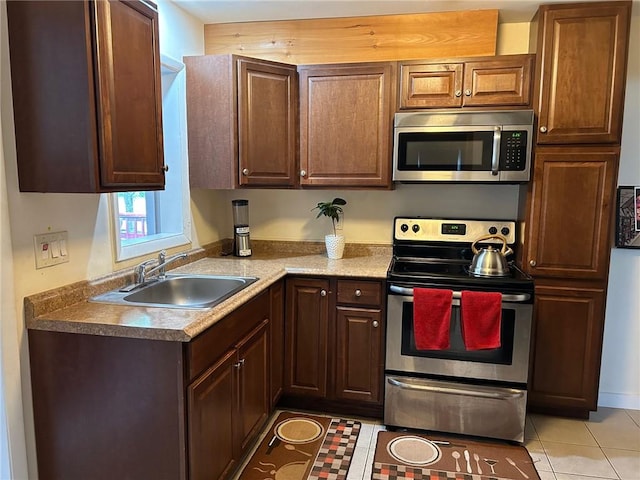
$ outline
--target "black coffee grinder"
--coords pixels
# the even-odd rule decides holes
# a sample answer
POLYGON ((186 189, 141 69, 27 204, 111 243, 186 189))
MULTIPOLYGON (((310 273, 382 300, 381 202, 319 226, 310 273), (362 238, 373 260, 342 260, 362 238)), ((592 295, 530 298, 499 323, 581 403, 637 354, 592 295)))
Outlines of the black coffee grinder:
POLYGON ((247 257, 252 255, 250 243, 249 213, 248 208, 248 200, 240 199, 232 201, 234 228, 234 247, 233 252, 235 256, 242 257, 247 257))

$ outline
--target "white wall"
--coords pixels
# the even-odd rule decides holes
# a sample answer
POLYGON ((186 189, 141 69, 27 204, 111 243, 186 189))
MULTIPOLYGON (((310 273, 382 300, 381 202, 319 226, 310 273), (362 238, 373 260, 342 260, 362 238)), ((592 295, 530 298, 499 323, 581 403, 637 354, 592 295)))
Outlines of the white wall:
MULTIPOLYGON (((614 249, 611 254, 611 262, 610 266, 600 387, 599 405, 640 409, 640 249, 614 249)), ((631 32, 621 156, 618 185, 640 185, 640 13, 635 3, 631 27, 631 32)))

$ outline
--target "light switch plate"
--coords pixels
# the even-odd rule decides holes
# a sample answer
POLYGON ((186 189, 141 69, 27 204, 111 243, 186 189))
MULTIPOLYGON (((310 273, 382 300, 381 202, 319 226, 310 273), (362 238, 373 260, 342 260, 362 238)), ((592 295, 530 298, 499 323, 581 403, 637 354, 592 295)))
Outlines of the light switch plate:
POLYGON ((38 234, 34 235, 34 246, 36 265, 36 269, 41 269, 69 261, 68 236, 67 231, 38 234))

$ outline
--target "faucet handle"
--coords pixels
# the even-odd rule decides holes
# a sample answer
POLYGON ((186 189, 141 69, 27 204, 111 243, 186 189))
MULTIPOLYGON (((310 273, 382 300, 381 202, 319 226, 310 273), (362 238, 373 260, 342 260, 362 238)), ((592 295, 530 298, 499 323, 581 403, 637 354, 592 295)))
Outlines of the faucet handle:
POLYGON ((147 266, 157 262, 155 261, 157 260, 151 259, 142 262, 135 267, 135 283, 138 284, 143 283, 145 280, 145 270, 146 266, 147 266))
POLYGON ((166 258, 166 250, 162 249, 158 254, 158 263, 161 264, 165 262, 166 258))

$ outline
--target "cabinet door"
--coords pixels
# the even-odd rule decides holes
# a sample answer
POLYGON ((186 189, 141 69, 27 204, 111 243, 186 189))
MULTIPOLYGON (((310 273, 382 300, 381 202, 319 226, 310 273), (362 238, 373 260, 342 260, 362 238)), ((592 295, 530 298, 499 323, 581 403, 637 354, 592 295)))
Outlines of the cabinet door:
POLYGON ((423 108, 437 108, 458 107, 462 106, 463 63, 445 63, 441 64, 401 64, 400 109, 423 108))
POLYGON ((631 3, 616 2, 612 5, 603 2, 593 5, 581 4, 578 8, 568 5, 540 7, 537 72, 539 83, 537 91, 539 116, 537 142, 543 144, 620 143, 623 104, 626 75, 627 51, 631 3))
POLYGON ((286 293, 287 298, 285 336, 285 391, 292 394, 319 397, 325 397, 327 393, 327 344, 329 321, 329 281, 322 279, 314 279, 293 278, 287 280, 286 293))
POLYGON ((307 186, 389 187, 391 183, 390 173, 391 143, 391 121, 394 110, 395 88, 395 63, 365 63, 359 64, 299 67, 300 95, 300 185, 307 186))
POLYGON ((554 277, 592 279, 606 279, 611 241, 611 231, 615 186, 617 176, 618 148, 579 147, 575 148, 539 148, 536 155, 526 243, 525 269, 534 277, 554 277))
POLYGON ((97 83, 99 131, 101 154, 100 174, 102 186, 107 189, 126 185, 140 187, 147 186, 164 187, 164 167, 162 121, 162 94, 159 67, 158 13, 144 2, 111 1, 95 2, 97 19, 95 52, 97 64, 97 83))
POLYGON ((238 370, 239 386, 239 429, 238 435, 242 452, 261 428, 268 416, 270 410, 269 395, 269 352, 268 329, 269 320, 265 320, 237 345, 238 360, 235 365, 238 370))
POLYGON ((336 398, 362 401, 367 402, 381 402, 381 389, 383 374, 383 334, 382 315, 380 310, 356 308, 338 306, 336 321, 336 363, 335 394, 336 398))
POLYGON ((237 408, 237 358, 235 350, 231 350, 218 362, 204 373, 187 388, 188 420, 189 479, 194 480, 222 480, 232 471, 239 457, 236 421, 238 413, 237 408))
POLYGON ((531 88, 533 63, 534 55, 515 55, 498 58, 492 61, 466 62, 464 69, 464 83, 463 100, 464 106, 505 106, 509 105, 518 106, 529 105, 531 100, 531 88))
POLYGON ((95 193, 105 191, 162 189, 164 185, 158 19, 157 12, 142 1, 99 1, 27 2, 6 2, 9 39, 18 172, 20 191, 27 192, 95 193))
POLYGON ((270 287, 271 296, 270 330, 270 387, 271 407, 274 408, 282 393, 284 381, 284 285, 284 281, 280 281, 270 287))
POLYGON ((244 186, 295 186, 297 178, 296 152, 297 126, 297 75, 295 67, 256 61, 240 58, 237 63, 238 73, 238 125, 239 185, 244 186))
POLYGON ((585 414, 596 408, 603 332, 605 300, 605 288, 583 288, 571 285, 563 286, 547 286, 539 283, 536 287, 536 295, 534 313, 535 337, 531 386, 529 397, 530 404, 539 407, 551 407, 583 410, 585 414))

